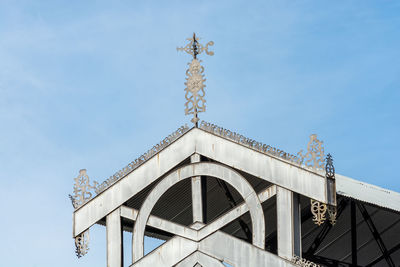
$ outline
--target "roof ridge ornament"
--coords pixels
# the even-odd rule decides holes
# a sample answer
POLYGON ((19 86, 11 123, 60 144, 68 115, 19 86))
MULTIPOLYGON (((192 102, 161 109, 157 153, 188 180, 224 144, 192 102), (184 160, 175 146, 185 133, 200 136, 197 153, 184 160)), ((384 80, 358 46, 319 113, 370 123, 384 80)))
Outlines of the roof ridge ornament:
POLYGON ((190 42, 186 46, 182 47, 177 47, 177 51, 183 51, 193 56, 192 62, 188 63, 189 67, 185 74, 187 75, 185 85, 186 85, 185 92, 186 103, 185 104, 185 115, 193 114, 192 122, 198 127, 198 113, 207 111, 206 110, 205 90, 203 89, 207 86, 203 83, 207 80, 204 77, 204 67, 200 64, 201 60, 197 60, 197 56, 203 52, 210 56, 214 55, 214 52, 208 50, 209 46, 215 45, 213 41, 208 42, 205 46, 199 43, 200 38, 193 32, 193 37, 186 39, 190 42))
POLYGON ((312 134, 311 133, 309 142, 307 145, 307 153, 303 154, 303 150, 300 150, 300 152, 298 152, 298 156, 303 159, 302 160, 302 164, 314 170, 321 170, 325 169, 325 156, 324 152, 323 141, 319 140, 317 136, 317 134, 312 134))
POLYGON ((81 206, 91 199, 94 193, 93 191, 97 189, 98 184, 95 180, 92 185, 88 175, 87 176, 87 171, 86 169, 82 169, 79 171, 79 175, 73 180, 75 181, 73 191, 74 195, 69 195, 70 201, 71 199, 72 204, 75 209, 81 206))

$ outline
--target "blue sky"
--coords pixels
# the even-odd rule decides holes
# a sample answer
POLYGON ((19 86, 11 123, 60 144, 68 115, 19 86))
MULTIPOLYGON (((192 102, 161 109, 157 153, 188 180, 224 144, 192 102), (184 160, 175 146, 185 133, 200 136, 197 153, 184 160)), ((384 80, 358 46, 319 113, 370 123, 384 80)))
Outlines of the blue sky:
POLYGON ((67 195, 72 192, 73 180, 81 168, 86 168, 91 179, 102 181, 183 124, 190 123, 190 118, 184 116, 184 80, 189 56, 176 51, 194 31, 206 41, 214 40, 214 57, 202 56, 207 80, 207 111, 201 118, 293 153, 306 148, 310 133, 317 133, 324 142, 326 151, 333 154, 338 173, 400 192, 398 165, 400 118, 400 1, 119 1, 0 1, 0 199, 2 214, 0 225, 2 241, 0 253, 3 266, 105 266, 105 228, 98 226, 92 228, 90 253, 82 259, 75 259, 71 228, 72 207, 67 195))

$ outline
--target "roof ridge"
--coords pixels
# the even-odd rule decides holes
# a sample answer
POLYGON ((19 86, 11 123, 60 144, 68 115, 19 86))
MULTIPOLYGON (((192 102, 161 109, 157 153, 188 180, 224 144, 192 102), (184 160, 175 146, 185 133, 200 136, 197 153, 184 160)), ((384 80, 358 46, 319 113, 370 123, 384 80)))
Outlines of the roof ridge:
POLYGON ((104 191, 106 189, 117 181, 121 179, 136 169, 148 160, 161 151, 170 145, 176 140, 187 132, 191 129, 185 124, 169 135, 146 152, 140 156, 112 175, 107 179, 100 184, 99 185, 96 181, 97 185, 95 191, 97 195, 104 191))

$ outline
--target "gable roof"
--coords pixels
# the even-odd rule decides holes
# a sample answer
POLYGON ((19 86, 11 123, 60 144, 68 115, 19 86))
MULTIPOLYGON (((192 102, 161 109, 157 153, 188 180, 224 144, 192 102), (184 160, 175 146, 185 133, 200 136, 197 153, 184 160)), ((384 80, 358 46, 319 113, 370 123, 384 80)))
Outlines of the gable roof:
MULTIPOLYGON (((142 190, 187 159, 193 154, 197 153, 211 159, 269 182, 322 202, 327 203, 325 172, 305 168, 297 163, 294 156, 277 149, 269 150, 260 149, 260 143, 241 137, 242 142, 229 138, 205 127, 190 129, 186 126, 181 128, 139 158, 142 160, 132 162, 130 168, 126 167, 115 175, 111 176, 95 197, 75 210, 73 235, 77 236, 142 190)), ((393 191, 384 189, 337 174, 336 179, 337 193, 341 195, 400 212, 400 194, 393 191)))
POLYGON ((82 206, 75 210, 73 236, 77 236, 142 190, 171 170, 193 154, 197 153, 208 158, 285 188, 327 204, 326 187, 326 180, 323 173, 304 168, 287 160, 269 155, 215 135, 197 128, 193 128, 181 136, 168 146, 143 163, 133 171, 117 181, 105 190, 82 206))

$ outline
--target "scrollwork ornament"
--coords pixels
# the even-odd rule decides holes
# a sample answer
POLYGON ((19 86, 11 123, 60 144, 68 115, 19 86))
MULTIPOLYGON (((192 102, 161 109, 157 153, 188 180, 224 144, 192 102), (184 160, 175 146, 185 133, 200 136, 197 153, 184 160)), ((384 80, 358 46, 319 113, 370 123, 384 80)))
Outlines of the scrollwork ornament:
POLYGON ((194 33, 192 37, 185 39, 189 41, 186 45, 186 46, 177 48, 177 51, 183 51, 191 55, 192 55, 195 59, 197 55, 203 53, 201 52, 205 52, 206 54, 211 56, 215 54, 214 53, 213 51, 209 51, 209 46, 213 46, 214 44, 214 42, 213 41, 209 41, 205 46, 198 42, 202 38, 198 38, 194 33))
MULTIPOLYGON (((335 177, 335 169, 333 163, 333 159, 329 152, 326 158, 326 166, 325 166, 327 182, 331 186, 327 188, 330 189, 328 192, 333 192, 331 193, 336 194, 335 177)), ((329 217, 329 222, 330 220, 331 225, 335 225, 337 221, 337 207, 332 205, 328 205, 327 209, 329 217)), ((336 195, 334 195, 334 196, 336 200, 336 195)))
POLYGON ((325 216, 327 209, 327 205, 316 200, 311 199, 311 211, 313 215, 313 222, 319 226, 324 223, 325 219, 326 221, 326 216, 325 216))
POLYGON ((302 159, 294 155, 286 152, 282 150, 263 143, 259 142, 235 132, 205 121, 201 121, 199 128, 210 133, 220 136, 224 138, 243 145, 250 148, 260 152, 266 154, 276 157, 278 157, 296 164, 300 164, 302 159))
POLYGON ((332 155, 328 153, 327 157, 326 158, 326 164, 325 168, 326 172, 326 178, 335 179, 335 168, 334 168, 332 155))
POLYGON ((77 207, 77 205, 76 205, 74 197, 70 194, 68 196, 74 209, 78 208, 77 207))
POLYGON ((87 174, 87 173, 86 169, 82 169, 79 171, 79 175, 73 180, 75 181, 74 186, 73 205, 75 208, 79 207, 84 204, 89 200, 91 199, 94 193, 92 190, 96 190, 98 183, 94 181, 93 185, 90 184, 90 180, 87 174))
POLYGON ((337 220, 337 207, 335 206, 328 205, 327 209, 329 217, 329 220, 332 226, 334 226, 336 224, 337 220))
POLYGON ((321 267, 320 265, 303 258, 302 258, 298 256, 294 256, 292 260, 293 263, 299 266, 304 267, 321 267))
POLYGON ((187 75, 186 81, 185 96, 186 100, 185 107, 185 115, 193 114, 194 116, 191 121, 196 124, 198 121, 197 113, 201 112, 205 112, 206 108, 205 104, 206 102, 205 97, 204 99, 205 93, 205 85, 204 83, 206 80, 203 73, 204 72, 204 68, 197 59, 193 59, 191 63, 189 64, 189 68, 186 73, 187 75))
POLYGON ((206 103, 205 96, 205 87, 204 68, 200 63, 201 61, 197 60, 197 56, 203 52, 204 52, 208 55, 214 55, 214 52, 208 50, 210 45, 211 47, 214 43, 212 41, 208 42, 205 46, 198 42, 200 38, 199 38, 193 33, 193 37, 186 39, 190 42, 184 47, 177 48, 178 51, 183 51, 193 56, 193 60, 189 64, 189 68, 186 72, 186 76, 187 74, 185 85, 186 85, 185 92, 186 103, 185 104, 185 115, 193 114, 192 122, 193 122, 197 128, 199 119, 197 114, 200 112, 205 112, 206 108, 205 103, 206 103))
POLYGON ((299 153, 298 151, 298 156, 302 159, 301 162, 302 163, 307 167, 309 167, 315 170, 318 169, 324 169, 325 167, 325 160, 323 142, 318 139, 316 134, 312 134, 311 136, 310 134, 310 140, 307 146, 307 153, 303 154, 303 150, 302 149, 299 153))
POLYGON ((87 253, 89 249, 89 242, 90 238, 89 234, 89 230, 87 230, 75 238, 75 252, 77 257, 79 258, 87 254, 87 253))

